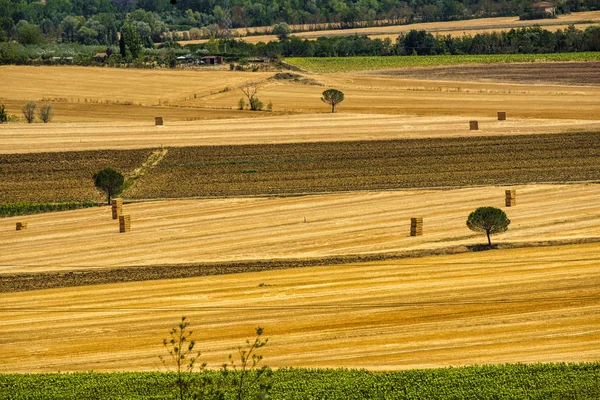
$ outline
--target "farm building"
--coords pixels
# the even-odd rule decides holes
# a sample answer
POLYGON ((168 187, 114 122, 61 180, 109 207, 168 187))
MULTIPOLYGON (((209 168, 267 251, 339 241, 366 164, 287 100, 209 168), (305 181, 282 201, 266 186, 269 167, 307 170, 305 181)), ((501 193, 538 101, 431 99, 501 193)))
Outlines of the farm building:
POLYGON ((212 65, 223 64, 224 62, 223 57, 221 56, 205 56, 201 58, 201 60, 202 62, 207 65, 212 65))
POLYGON ((551 14, 553 17, 556 13, 556 9, 555 5, 549 2, 542 1, 544 2, 538 2, 533 4, 532 7, 534 11, 534 12, 551 14))

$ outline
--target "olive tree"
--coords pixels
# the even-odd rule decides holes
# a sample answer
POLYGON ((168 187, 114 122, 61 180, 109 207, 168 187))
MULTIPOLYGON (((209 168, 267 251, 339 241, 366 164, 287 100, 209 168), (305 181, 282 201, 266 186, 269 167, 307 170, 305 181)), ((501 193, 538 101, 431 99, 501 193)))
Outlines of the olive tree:
POLYGON ((506 215, 505 212, 500 209, 492 207, 480 207, 471 213, 468 218, 466 223, 468 228, 476 232, 482 232, 486 233, 488 241, 488 245, 491 246, 491 242, 490 235, 493 234, 505 232, 508 228, 510 221, 506 215))
POLYGON ((340 103, 344 100, 344 93, 336 89, 328 89, 322 93, 323 98, 322 96, 321 100, 326 103, 330 104, 332 108, 332 113, 336 112, 335 111, 335 106, 340 103))
POLYGON ((121 192, 124 184, 124 176, 120 173, 110 168, 106 168, 96 173, 93 177, 95 186, 107 194, 107 201, 110 206, 112 196, 121 192))

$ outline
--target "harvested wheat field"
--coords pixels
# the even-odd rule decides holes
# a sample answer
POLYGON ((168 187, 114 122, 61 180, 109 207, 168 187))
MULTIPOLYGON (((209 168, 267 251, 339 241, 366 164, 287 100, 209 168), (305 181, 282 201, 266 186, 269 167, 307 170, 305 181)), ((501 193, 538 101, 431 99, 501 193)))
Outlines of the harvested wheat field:
MULTIPOLYGON (((470 189, 348 193, 284 198, 241 198, 169 201, 125 204, 122 212, 131 216, 131 232, 120 235, 117 222, 112 220, 110 207, 1 219, 0 224, 0 273, 17 273, 93 269, 122 266, 169 265, 248 260, 299 259, 317 259, 325 257, 438 249, 451 246, 482 244, 486 238, 469 230, 464 223, 470 212, 481 206, 504 207, 504 187, 482 187, 470 189), (423 217, 424 236, 409 237, 411 217, 423 217), (15 223, 24 220, 28 222, 27 231, 15 231, 15 223)), ((586 240, 600 238, 600 185, 595 184, 517 186, 517 206, 505 210, 512 221, 509 231, 495 238, 497 242, 532 242, 552 240, 586 240)))
MULTIPOLYGON (((7 78, 1 101, 6 103, 8 114, 20 115, 20 108, 27 100, 48 101, 55 107, 54 122, 113 121, 118 124, 146 120, 150 124, 154 116, 165 116, 167 125, 176 120, 252 117, 257 115, 281 118, 280 113, 327 113, 331 109, 319 99, 324 89, 334 87, 344 92, 347 98, 336 110, 341 113, 380 114, 479 117, 493 116, 498 111, 507 111, 511 118, 567 119, 598 120, 600 113, 600 86, 577 86, 583 79, 560 63, 544 63, 539 65, 548 79, 539 80, 540 70, 532 70, 510 83, 489 82, 489 74, 483 67, 480 82, 445 82, 421 76, 417 79, 406 79, 401 75, 376 76, 359 73, 331 74, 304 74, 300 81, 280 79, 273 79, 275 72, 127 70, 104 68, 0 66, 0 73, 7 78), (273 112, 257 113, 237 110, 239 99, 244 96, 239 87, 248 82, 256 82, 260 86, 258 96, 266 104, 273 102, 273 112)), ((477 80, 479 75, 475 70, 472 79, 477 80)), ((593 84, 595 78, 592 74, 588 83, 593 84)), ((578 63, 573 63, 574 68, 581 68, 578 63)), ((509 70, 513 67, 507 63, 505 67, 509 70)))
MULTIPOLYGON (((484 18, 456 21, 420 23, 404 25, 381 26, 347 29, 327 29, 327 24, 322 24, 319 31, 314 24, 300 25, 291 25, 292 29, 299 31, 310 29, 310 31, 297 32, 292 35, 305 39, 314 40, 320 37, 366 35, 372 38, 383 38, 388 37, 395 39, 400 33, 406 33, 411 30, 421 30, 442 35, 462 36, 468 34, 473 35, 483 32, 495 32, 509 30, 514 28, 527 27, 538 25, 547 30, 565 29, 570 25, 576 25, 580 29, 600 23, 600 11, 590 11, 588 12, 576 12, 565 15, 559 15, 556 19, 536 20, 520 20, 516 16, 506 17, 484 18)), ((248 43, 268 42, 278 40, 277 36, 269 34, 246 36, 247 32, 269 32, 273 27, 257 27, 237 29, 237 33, 248 43)), ((207 42, 204 40, 179 41, 183 45, 207 42)))
POLYGON ((184 99, 204 96, 241 85, 247 82, 264 79, 272 74, 259 72, 249 73, 234 71, 163 70, 157 69, 131 69, 65 66, 0 66, 0 74, 4 79, 2 97, 6 99, 49 101, 84 103, 94 103, 101 107, 103 103, 114 104, 140 104, 145 105, 176 104, 184 99))
MULTIPOLYGON (((248 118, 264 116, 264 113, 250 113, 229 108, 224 109, 170 106, 155 106, 97 103, 62 101, 51 101, 54 115, 51 125, 57 128, 56 123, 64 123, 62 127, 70 126, 65 123, 106 122, 112 123, 112 127, 118 126, 119 122, 126 124, 132 122, 145 126, 157 116, 162 116, 167 124, 177 121, 186 121, 209 120, 238 118, 243 117, 248 118)), ((0 103, 5 105, 8 114, 19 115, 25 100, 0 100, 0 103)), ((42 124, 34 124, 35 129, 40 129, 42 124)), ((39 101, 38 104, 44 104, 44 101, 39 101)))
MULTIPOLYGON (((261 100, 273 103, 273 111, 305 113, 329 112, 331 107, 320 101, 321 93, 332 86, 345 94, 345 100, 335 110, 340 113, 381 114, 408 114, 424 116, 446 116, 483 117, 493 115, 498 111, 506 111, 513 117, 525 118, 598 120, 600 116, 600 86, 576 86, 547 84, 557 79, 568 79, 572 74, 562 69, 552 70, 552 63, 545 63, 547 77, 544 84, 484 82, 487 73, 482 69, 482 82, 454 82, 426 79, 406 79, 402 74, 383 76, 366 75, 360 72, 329 74, 306 74, 323 86, 276 80, 269 80, 261 83, 259 95, 261 100), (567 78, 560 78, 561 74, 566 74, 567 78)), ((242 94, 238 89, 199 98, 182 101, 182 105, 193 107, 226 107, 235 105, 242 94)), ((540 76, 537 70, 523 77, 522 81, 528 82, 529 76, 540 76)), ((477 73, 472 80, 477 80, 477 73)))
POLYGON ((508 110, 508 121, 497 121, 496 112, 489 111, 486 116, 446 116, 430 117, 402 115, 352 114, 314 114, 182 122, 165 122, 164 126, 155 126, 153 118, 144 123, 85 123, 63 124, 11 124, 0 127, 0 154, 55 152, 114 149, 114 150, 193 146, 230 146, 235 145, 354 141, 402 139, 445 138, 492 136, 503 136, 576 132, 600 132, 600 120, 552 119, 524 119, 509 114, 511 109, 498 106, 496 110, 508 110), (469 130, 469 122, 472 118, 480 121, 479 130, 475 132, 469 130))
POLYGON ((184 315, 191 321, 202 354, 201 361, 216 369, 259 326, 263 327, 270 343, 261 351, 270 367, 359 367, 374 370, 391 370, 481 364, 594 361, 600 356, 597 341, 600 334, 600 262, 597 243, 546 248, 501 250, 388 262, 367 263, 176 280, 129 283, 6 294, 1 294, 0 319, 2 326, 0 372, 38 372, 152 370, 162 369, 158 356, 166 353, 161 343, 171 327, 184 315))

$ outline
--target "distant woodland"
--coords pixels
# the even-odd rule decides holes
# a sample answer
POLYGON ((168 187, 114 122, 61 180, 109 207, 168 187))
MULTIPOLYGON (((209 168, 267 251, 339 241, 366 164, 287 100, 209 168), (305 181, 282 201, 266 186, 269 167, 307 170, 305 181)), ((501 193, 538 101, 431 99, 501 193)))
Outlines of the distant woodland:
MULTIPOLYGON (((0 0, 0 41, 16 41, 24 45, 47 43, 79 43, 85 45, 117 45, 118 33, 125 24, 130 24, 136 29, 143 43, 149 48, 153 42, 161 42, 172 36, 168 32, 183 31, 201 32, 204 37, 219 37, 225 28, 239 28, 261 26, 272 26, 282 22, 305 25, 328 24, 342 28, 356 27, 383 24, 407 24, 416 22, 445 21, 498 16, 521 15, 531 10, 532 0, 296 0, 179 0, 173 5, 169 0, 0 0)), ((600 0, 568 0, 557 3, 557 13, 600 9, 600 0)))

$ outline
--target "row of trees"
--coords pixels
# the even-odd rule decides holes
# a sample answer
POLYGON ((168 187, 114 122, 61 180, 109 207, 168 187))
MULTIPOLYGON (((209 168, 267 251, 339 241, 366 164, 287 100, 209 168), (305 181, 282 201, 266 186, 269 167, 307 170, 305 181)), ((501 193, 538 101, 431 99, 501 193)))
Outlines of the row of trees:
MULTIPOLYGON (((33 101, 28 101, 22 108, 23 116, 28 123, 34 123, 36 115, 37 103, 33 101)), ((38 115, 39 119, 44 123, 50 122, 53 116, 53 109, 51 104, 44 104, 39 108, 38 115)), ((0 123, 5 123, 10 121, 8 120, 17 120, 16 116, 8 114, 3 103, 0 107, 0 123)))
POLYGON ((250 44, 240 40, 220 40, 215 44, 192 45, 188 47, 197 51, 206 49, 210 47, 215 50, 226 46, 229 52, 252 56, 283 57, 334 57, 359 56, 466 54, 504 54, 527 53, 551 53, 589 51, 600 51, 600 27, 591 26, 581 31, 572 26, 552 32, 535 26, 515 29, 504 32, 483 33, 470 36, 453 37, 449 35, 434 35, 423 30, 412 30, 405 34, 399 35, 395 42, 390 39, 371 39, 367 36, 323 37, 313 40, 304 40, 294 36, 287 37, 283 40, 266 43, 250 44))
POLYGON ((538 26, 511 30, 507 32, 477 34, 473 36, 454 37, 441 35, 435 36, 425 31, 413 30, 399 36, 395 42, 390 39, 371 39, 366 36, 324 37, 314 40, 305 40, 292 36, 280 41, 253 44, 237 39, 212 39, 203 44, 194 44, 183 47, 174 42, 169 42, 158 48, 145 48, 143 40, 134 26, 126 23, 122 29, 121 40, 118 46, 105 47, 99 46, 63 45, 24 46, 12 43, 0 43, 0 64, 57 64, 96 65, 100 62, 112 66, 118 66, 128 62, 143 67, 160 65, 165 66, 176 66, 176 56, 194 54, 199 57, 206 54, 221 55, 228 61, 238 61, 243 62, 245 58, 258 56, 271 58, 290 57, 335 57, 358 56, 477 54, 516 54, 578 52, 583 51, 600 51, 600 27, 591 26, 584 30, 579 30, 573 27, 552 32, 543 29, 538 26), (99 61, 93 58, 95 52, 106 52, 110 57, 99 61))
MULTIPOLYGON (((117 39, 116 33, 126 21, 135 25, 144 41, 149 37, 157 43, 166 32, 210 27, 211 32, 225 27, 230 21, 233 27, 272 26, 281 22, 304 25, 304 29, 317 29, 318 25, 328 23, 337 28, 366 26, 370 25, 457 20, 469 18, 526 14, 530 9, 532 0, 472 0, 468 1, 450 0, 307 0, 231 0, 231 9, 224 9, 224 0, 181 0, 174 2, 167 0, 48 0, 44 3, 30 0, 0 0, 0 41, 17 40, 24 44, 39 43, 44 40, 74 42, 89 44, 114 44, 117 39)), ((558 12, 564 12, 600 9, 600 0, 567 0, 558 4, 558 12)))

